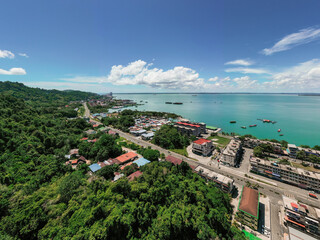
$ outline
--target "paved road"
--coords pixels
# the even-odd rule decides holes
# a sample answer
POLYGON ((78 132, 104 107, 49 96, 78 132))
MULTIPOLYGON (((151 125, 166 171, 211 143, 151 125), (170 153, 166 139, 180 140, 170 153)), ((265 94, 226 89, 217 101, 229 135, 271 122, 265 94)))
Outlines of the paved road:
POLYGON ((270 203, 270 208, 271 226, 271 239, 274 240, 278 240, 282 239, 283 236, 283 232, 281 227, 279 215, 280 207, 278 203, 270 203))
POLYGON ((87 108, 87 103, 85 103, 87 102, 83 103, 83 105, 85 109, 85 111, 84 116, 88 118, 90 117, 90 111, 88 107, 87 108))

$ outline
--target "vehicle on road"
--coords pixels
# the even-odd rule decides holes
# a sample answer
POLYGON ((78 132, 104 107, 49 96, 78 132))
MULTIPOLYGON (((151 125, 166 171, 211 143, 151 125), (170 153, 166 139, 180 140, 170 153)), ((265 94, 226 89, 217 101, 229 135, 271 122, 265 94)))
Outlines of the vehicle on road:
POLYGON ((309 196, 313 198, 318 199, 318 198, 314 193, 310 192, 309 195, 309 196))

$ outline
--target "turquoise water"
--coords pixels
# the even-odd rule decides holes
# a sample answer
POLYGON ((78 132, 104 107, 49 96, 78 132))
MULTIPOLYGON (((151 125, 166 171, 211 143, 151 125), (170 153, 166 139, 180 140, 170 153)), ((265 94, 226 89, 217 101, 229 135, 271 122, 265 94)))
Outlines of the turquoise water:
POLYGON ((314 96, 303 96, 279 94, 198 94, 196 97, 191 94, 115 94, 116 98, 127 99, 131 99, 139 103, 147 101, 144 105, 133 108, 140 110, 147 110, 171 112, 176 113, 192 121, 204 122, 208 125, 219 127, 226 132, 234 132, 240 134, 251 134, 259 138, 265 138, 283 140, 299 145, 304 144, 312 146, 316 145, 320 145, 320 97, 314 96), (276 124, 264 123, 256 119, 269 119, 277 122, 276 124), (183 105, 177 105, 165 104, 166 101, 177 102, 183 102, 183 105), (235 124, 230 124, 231 119, 238 122, 235 124), (249 128, 251 124, 257 124, 257 127, 249 128), (285 136, 279 136, 278 129, 281 129, 281 133, 285 136), (246 126, 248 129, 242 129, 241 126, 246 126))

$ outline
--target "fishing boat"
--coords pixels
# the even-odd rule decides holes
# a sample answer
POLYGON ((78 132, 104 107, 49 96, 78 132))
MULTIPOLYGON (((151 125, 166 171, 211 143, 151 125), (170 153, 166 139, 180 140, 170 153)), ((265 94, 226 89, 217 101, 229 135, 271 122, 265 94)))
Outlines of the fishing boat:
POLYGON ((280 134, 280 136, 283 136, 285 134, 280 134))
POLYGON ((258 125, 254 124, 253 125, 249 125, 249 127, 256 127, 258 125))
POLYGON ((172 102, 165 102, 165 104, 172 104, 172 102))
POLYGON ((263 119, 263 122, 270 123, 271 121, 267 119, 263 119))
POLYGON ((278 123, 276 121, 272 121, 272 124, 278 123))
POLYGON ((278 129, 278 132, 281 132, 281 129, 278 129))
POLYGON ((241 128, 246 129, 246 126, 241 126, 241 128))
POLYGON ((184 104, 181 102, 173 102, 173 104, 180 105, 184 104))
POLYGON ((234 121, 230 121, 230 123, 236 123, 236 121, 232 120, 234 121))

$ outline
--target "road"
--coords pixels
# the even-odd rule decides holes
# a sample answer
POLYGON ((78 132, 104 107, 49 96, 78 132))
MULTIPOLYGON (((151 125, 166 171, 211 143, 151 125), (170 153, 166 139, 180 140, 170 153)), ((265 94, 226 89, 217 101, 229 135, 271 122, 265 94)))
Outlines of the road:
POLYGON ((85 103, 87 102, 83 103, 83 105, 85 109, 85 111, 84 116, 88 118, 90 117, 90 111, 88 107, 87 108, 87 103, 85 103))
POLYGON ((270 208, 271 226, 271 239, 275 240, 279 239, 283 239, 282 238, 284 232, 282 231, 281 224, 278 223, 282 222, 279 217, 280 207, 278 203, 274 204, 276 203, 272 203, 274 202, 270 203, 270 208))

